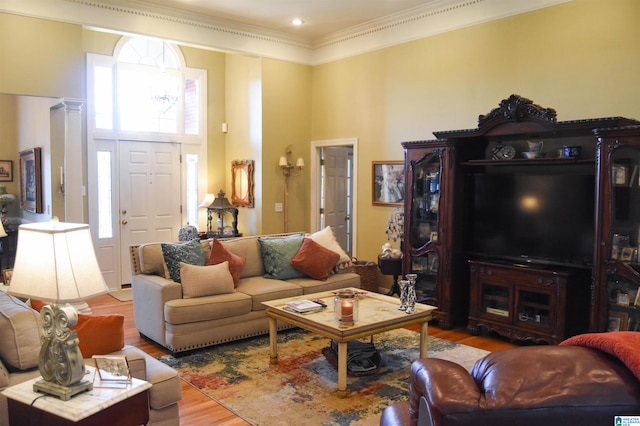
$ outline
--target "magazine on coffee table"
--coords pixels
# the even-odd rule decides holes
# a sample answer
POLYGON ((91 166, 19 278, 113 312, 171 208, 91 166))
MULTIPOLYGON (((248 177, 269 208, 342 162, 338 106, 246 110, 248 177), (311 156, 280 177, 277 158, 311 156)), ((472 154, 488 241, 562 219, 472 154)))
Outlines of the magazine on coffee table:
POLYGON ((325 308, 325 305, 316 302, 311 300, 298 300, 294 301, 286 302, 284 308, 297 313, 305 313, 316 312, 320 311, 325 308))

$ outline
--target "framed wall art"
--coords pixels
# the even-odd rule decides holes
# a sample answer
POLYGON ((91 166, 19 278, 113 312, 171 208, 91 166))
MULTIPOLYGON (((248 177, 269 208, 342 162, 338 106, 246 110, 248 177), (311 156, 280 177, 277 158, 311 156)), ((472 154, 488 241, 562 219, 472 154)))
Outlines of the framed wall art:
POLYGON ((0 160, 0 182, 12 182, 13 180, 13 161, 11 160, 0 160))
POLYGON ((404 163, 401 161, 374 161, 372 164, 372 204, 379 205, 402 206, 404 202, 404 188, 405 184, 404 175, 404 163))
POLYGON ((20 152, 20 163, 19 168, 20 176, 20 205, 23 210, 35 213, 43 213, 42 192, 41 154, 41 148, 34 148, 20 152))
POLYGON ((253 208, 254 206, 254 160, 232 160, 232 190, 231 203, 235 206, 253 208))

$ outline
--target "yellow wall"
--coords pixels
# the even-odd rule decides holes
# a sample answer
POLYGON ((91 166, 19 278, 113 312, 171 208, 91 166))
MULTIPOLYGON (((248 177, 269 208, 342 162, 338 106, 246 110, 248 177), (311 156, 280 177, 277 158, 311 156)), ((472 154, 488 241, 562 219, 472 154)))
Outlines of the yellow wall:
POLYGON ((387 219, 392 213, 392 208, 371 205, 371 162, 379 160, 403 160, 401 141, 433 139, 432 131, 477 127, 477 115, 487 113, 514 92, 544 106, 557 109, 559 120, 566 120, 610 116, 624 116, 640 119, 640 55, 638 50, 640 45, 640 2, 633 0, 577 0, 553 7, 476 26, 315 67, 312 72, 312 139, 317 140, 354 136, 359 138, 360 152, 357 253, 360 259, 374 259, 386 238, 384 231, 387 219))
POLYGON ((85 63, 82 45, 82 26, 0 13, 0 75, 0 93, 77 98, 84 98, 85 82, 85 63))
MULTIPOLYGON (((635 0, 576 0, 560 5, 467 28, 315 67, 181 46, 190 67, 207 68, 209 92, 208 141, 209 190, 215 192, 222 188, 230 195, 230 160, 255 159, 258 208, 240 210, 240 230, 248 234, 282 231, 284 214, 274 212, 276 202, 283 202, 283 177, 276 164, 288 144, 294 145, 294 156, 302 156, 309 163, 309 141, 355 137, 359 138, 358 213, 357 255, 362 259, 374 259, 385 239, 384 228, 392 208, 371 206, 371 161, 403 159, 400 141, 432 138, 432 131, 476 127, 478 114, 487 113, 512 93, 520 94, 543 106, 557 109, 559 120, 609 116, 640 118, 640 54, 639 2, 635 0), (229 122, 229 134, 220 132, 220 123, 229 122), (248 101, 253 93, 259 93, 260 105, 248 101)), ((0 92, 85 98, 84 52, 111 54, 118 36, 84 29, 79 26, 0 13, 0 92)), ((309 167, 290 182, 290 230, 309 230, 309 167)), ((14 148, 10 153, 0 143, 0 158, 17 155, 14 148)))
POLYGON ((264 185, 263 190, 263 233, 276 233, 284 231, 284 212, 275 212, 275 203, 284 203, 284 176, 278 165, 279 158, 285 155, 286 147, 292 145, 293 162, 300 156, 307 166, 300 174, 289 178, 289 188, 288 231, 309 231, 310 182, 309 175, 309 143, 311 139, 311 67, 274 60, 264 59, 262 67, 263 123, 263 148, 262 153, 264 185))

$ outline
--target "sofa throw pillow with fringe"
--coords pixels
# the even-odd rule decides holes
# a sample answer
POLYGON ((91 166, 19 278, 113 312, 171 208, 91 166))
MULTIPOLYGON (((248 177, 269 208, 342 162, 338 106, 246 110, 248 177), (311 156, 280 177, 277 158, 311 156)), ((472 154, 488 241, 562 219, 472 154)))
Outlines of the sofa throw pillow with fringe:
POLYGON ((265 272, 264 278, 285 280, 287 279, 304 277, 306 275, 294 268, 290 263, 292 258, 298 251, 302 244, 305 236, 301 234, 289 237, 281 238, 258 238, 261 250, 265 272))
POLYGON ((181 283, 180 272, 180 262, 201 266, 205 265, 204 251, 199 240, 195 239, 191 241, 183 244, 179 244, 161 243, 163 254, 171 279, 177 283, 181 283))

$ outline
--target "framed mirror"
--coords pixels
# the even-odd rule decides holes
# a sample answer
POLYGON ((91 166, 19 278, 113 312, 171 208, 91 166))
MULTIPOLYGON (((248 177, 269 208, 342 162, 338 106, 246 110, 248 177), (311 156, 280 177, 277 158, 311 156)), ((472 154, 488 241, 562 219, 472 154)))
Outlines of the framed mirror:
POLYGON ((232 160, 232 188, 231 203, 235 206, 253 208, 254 206, 254 196, 253 192, 254 188, 254 160, 232 160))

